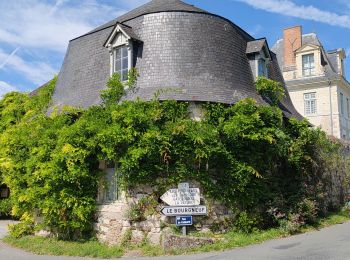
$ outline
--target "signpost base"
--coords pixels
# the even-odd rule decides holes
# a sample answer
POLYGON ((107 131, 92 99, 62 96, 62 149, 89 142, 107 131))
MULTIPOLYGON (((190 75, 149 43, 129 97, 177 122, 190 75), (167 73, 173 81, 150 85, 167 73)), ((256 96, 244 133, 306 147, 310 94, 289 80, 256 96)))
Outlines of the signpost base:
POLYGON ((186 226, 183 226, 182 228, 182 232, 183 236, 186 236, 187 235, 187 231, 186 226))

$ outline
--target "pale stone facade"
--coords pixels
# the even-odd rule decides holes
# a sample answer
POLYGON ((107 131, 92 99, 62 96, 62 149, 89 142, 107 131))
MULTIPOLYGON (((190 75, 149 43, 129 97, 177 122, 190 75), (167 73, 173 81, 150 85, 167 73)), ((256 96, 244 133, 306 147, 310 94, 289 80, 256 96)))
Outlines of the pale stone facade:
POLYGON ((300 114, 307 118, 316 127, 320 127, 328 134, 341 139, 350 140, 350 83, 345 79, 344 67, 345 51, 341 49, 326 52, 315 34, 308 34, 302 35, 302 29, 300 26, 284 29, 284 38, 278 41, 272 49, 277 55, 280 66, 291 98, 294 106, 300 114))

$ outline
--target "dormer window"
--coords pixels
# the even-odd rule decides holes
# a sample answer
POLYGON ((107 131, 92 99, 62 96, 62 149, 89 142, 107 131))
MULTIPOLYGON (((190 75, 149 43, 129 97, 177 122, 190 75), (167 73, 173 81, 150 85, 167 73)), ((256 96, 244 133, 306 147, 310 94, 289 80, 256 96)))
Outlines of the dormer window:
POLYGON ((302 64, 303 76, 311 76, 315 74, 315 67, 314 54, 312 53, 313 54, 302 55, 302 64))
POLYGON ((104 46, 108 48, 110 53, 110 74, 118 73, 122 81, 126 81, 128 77, 128 73, 130 69, 134 66, 133 61, 133 49, 135 42, 141 42, 137 37, 133 31, 131 27, 118 23, 115 27, 104 45, 104 46))
POLYGON ((267 71, 267 67, 266 60, 262 58, 261 57, 258 61, 258 77, 262 77, 262 76, 267 78, 268 76, 267 71))
POLYGON ((247 46, 246 53, 249 60, 252 72, 255 78, 261 77, 265 77, 268 78, 268 64, 271 60, 271 56, 267 43, 266 39, 258 39, 260 40, 255 40, 247 43, 247 46))
POLYGON ((130 68, 129 63, 129 51, 127 46, 122 46, 114 48, 113 53, 114 62, 113 65, 113 73, 118 73, 120 76, 122 81, 126 81, 128 76, 128 72, 130 68))

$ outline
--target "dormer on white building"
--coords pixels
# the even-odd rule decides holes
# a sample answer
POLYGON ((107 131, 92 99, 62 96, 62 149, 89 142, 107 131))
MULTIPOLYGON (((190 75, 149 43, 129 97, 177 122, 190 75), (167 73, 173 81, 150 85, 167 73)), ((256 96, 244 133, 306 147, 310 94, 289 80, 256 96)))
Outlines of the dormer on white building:
POLYGON ((332 65, 339 75, 343 76, 345 79, 345 70, 344 61, 346 58, 346 54, 344 49, 343 48, 339 48, 339 49, 328 51, 327 53, 332 65))
POLYGON ((309 44, 305 44, 295 51, 296 69, 296 78, 310 77, 317 76, 321 76, 325 74, 325 66, 327 63, 323 54, 321 47, 311 43, 309 44))

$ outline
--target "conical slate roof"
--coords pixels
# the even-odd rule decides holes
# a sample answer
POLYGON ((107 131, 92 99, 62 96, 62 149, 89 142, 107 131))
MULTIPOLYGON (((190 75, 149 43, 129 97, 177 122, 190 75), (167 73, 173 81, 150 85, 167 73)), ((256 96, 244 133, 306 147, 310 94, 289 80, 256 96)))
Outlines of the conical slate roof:
MULTIPOLYGON (((132 43, 132 67, 136 68, 139 74, 134 91, 129 92, 125 99, 132 100, 138 98, 150 101, 158 92, 160 100, 172 99, 180 101, 203 102, 214 102, 232 104, 244 98, 250 97, 256 99, 259 104, 266 104, 265 100, 258 94, 254 85, 257 70, 255 61, 250 59, 263 44, 257 45, 260 41, 255 39, 246 32, 229 20, 178 0, 153 0, 99 27, 88 33, 70 41, 66 55, 61 69, 53 98, 53 106, 60 107, 67 105, 84 108, 101 103, 100 92, 105 88, 111 72, 111 55, 105 44, 111 36, 116 26, 124 28, 126 33, 133 39, 138 39, 132 43)), ((268 55, 272 58, 268 68, 268 74, 271 79, 279 81, 284 84, 283 78, 275 55, 268 55)), ((287 117, 302 118, 295 110, 288 94, 281 103, 281 107, 287 117)))
POLYGON ((206 11, 189 4, 185 3, 180 0, 153 0, 149 2, 111 21, 101 26, 96 28, 88 33, 89 34, 115 25, 117 22, 122 23, 127 21, 138 17, 143 15, 162 12, 172 12, 176 11, 187 12, 201 13, 205 13, 210 14, 206 11))

